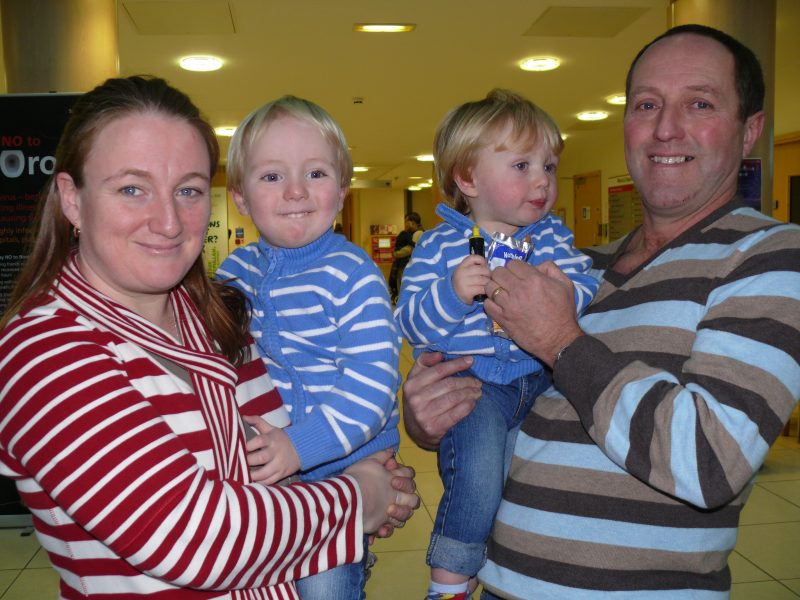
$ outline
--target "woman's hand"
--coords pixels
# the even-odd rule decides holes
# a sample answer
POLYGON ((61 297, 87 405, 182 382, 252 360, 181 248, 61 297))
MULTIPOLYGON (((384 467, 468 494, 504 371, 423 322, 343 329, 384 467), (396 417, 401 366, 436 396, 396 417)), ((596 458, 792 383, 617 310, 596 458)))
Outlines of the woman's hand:
POLYGON ((402 526, 419 506, 420 501, 415 492, 415 485, 413 480, 414 472, 410 467, 402 466, 394 460, 391 450, 386 450, 361 460, 346 469, 344 473, 355 477, 361 491, 363 510, 364 532, 368 534, 386 533, 385 537, 391 534, 390 528, 402 526))
POLYGON ((442 353, 425 353, 420 355, 408 375, 403 385, 403 415, 406 432, 420 446, 427 449, 435 449, 443 435, 454 425, 470 413, 481 394, 481 382, 473 377, 453 377, 454 374, 469 368, 474 360, 470 357, 463 357, 444 362, 442 353))

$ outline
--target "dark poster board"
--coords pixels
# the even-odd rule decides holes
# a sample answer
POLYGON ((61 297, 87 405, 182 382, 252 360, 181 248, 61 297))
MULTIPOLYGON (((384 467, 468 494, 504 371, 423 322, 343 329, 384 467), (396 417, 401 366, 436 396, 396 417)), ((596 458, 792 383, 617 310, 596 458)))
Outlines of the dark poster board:
MULTIPOLYGON (((55 149, 72 105, 79 94, 39 94, 31 95, 9 94, 0 96, 0 313, 5 310, 16 277, 26 258, 34 216, 40 192, 53 170, 55 149)), ((11 480, 0 477, 0 526, 15 526, 30 523, 30 518, 21 503, 11 480)))

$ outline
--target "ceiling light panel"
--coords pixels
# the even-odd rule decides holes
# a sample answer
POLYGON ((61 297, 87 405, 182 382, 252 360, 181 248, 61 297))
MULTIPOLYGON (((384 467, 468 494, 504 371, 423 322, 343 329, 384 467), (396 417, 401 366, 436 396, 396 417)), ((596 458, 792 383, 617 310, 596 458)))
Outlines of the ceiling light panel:
POLYGON ((405 33, 413 31, 415 28, 415 24, 411 24, 373 23, 355 23, 352 29, 357 32, 374 33, 405 33))

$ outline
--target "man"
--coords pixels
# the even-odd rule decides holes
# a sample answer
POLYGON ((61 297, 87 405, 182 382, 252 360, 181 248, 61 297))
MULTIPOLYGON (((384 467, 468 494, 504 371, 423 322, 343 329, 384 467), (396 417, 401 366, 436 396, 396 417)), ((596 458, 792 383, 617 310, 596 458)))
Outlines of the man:
POLYGON ((415 212, 410 212, 405 217, 404 230, 399 233, 395 242, 394 260, 390 271, 389 280, 389 285, 392 302, 396 302, 398 297, 404 268, 409 262, 412 251, 423 232, 421 225, 421 218, 419 214, 415 212))
MULTIPOLYGON (((731 583, 727 558, 734 546, 741 511, 758 470, 800 396, 800 228, 775 221, 737 202, 737 171, 763 129, 763 77, 753 53, 721 31, 690 24, 670 30, 642 49, 629 70, 624 130, 626 161, 643 201, 644 224, 624 239, 591 253, 602 282, 595 300, 578 322, 571 307, 572 289, 553 265, 534 268, 517 262, 493 272, 485 309, 519 345, 553 367, 554 387, 538 398, 517 439, 512 465, 481 578, 487 598, 592 598, 615 592, 614 598, 727 598, 731 583)), ((411 436, 430 448, 446 424, 469 410, 476 384, 446 377, 464 364, 437 364, 438 356, 427 356, 416 365, 404 390, 406 426, 411 436)))

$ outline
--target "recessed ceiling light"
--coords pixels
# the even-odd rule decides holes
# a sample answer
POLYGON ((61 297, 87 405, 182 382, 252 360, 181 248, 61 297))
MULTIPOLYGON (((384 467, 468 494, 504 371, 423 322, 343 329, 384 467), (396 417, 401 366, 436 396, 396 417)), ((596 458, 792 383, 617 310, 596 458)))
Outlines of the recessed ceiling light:
POLYGON ((614 105, 626 105, 626 99, 625 94, 619 93, 621 94, 613 94, 606 97, 607 103, 614 105))
POLYGON ((560 64, 560 60, 554 57, 531 57, 520 61, 519 66, 522 70, 535 72, 548 71, 558 68, 560 64))
POLYGON ((425 162, 433 162, 434 158, 432 154, 422 154, 424 155, 420 155, 416 156, 416 160, 418 161, 425 162))
POLYGON ((395 24, 387 23, 383 24, 375 23, 355 23, 352 29, 357 32, 378 33, 393 33, 410 32, 415 29, 415 24, 405 23, 407 24, 395 24))
POLYGON ((417 184, 420 188, 427 188, 432 187, 432 183, 428 182, 421 182, 417 184))
POLYGON ((410 191, 419 191, 423 188, 417 185, 413 185, 406 188, 410 191))
POLYGON ((353 169, 354 172, 365 172, 369 170, 369 168, 365 166, 354 166, 353 169))
POLYGON ((221 68, 224 62, 219 58, 212 56, 194 55, 196 56, 187 56, 180 59, 179 63, 181 67, 186 70, 202 72, 215 71, 221 68))
POLYGON ((566 140, 569 136, 569 134, 565 133, 561 133, 560 135, 562 140, 566 140))
POLYGON ((221 126, 214 129, 216 135, 223 137, 229 137, 233 136, 237 128, 236 126, 221 126))
POLYGON ((597 111, 585 111, 577 114, 577 118, 582 121, 593 121, 604 120, 609 116, 609 112, 596 110, 597 111))

